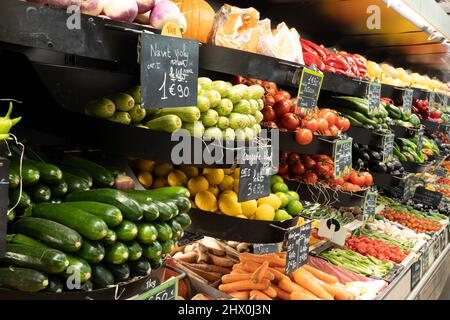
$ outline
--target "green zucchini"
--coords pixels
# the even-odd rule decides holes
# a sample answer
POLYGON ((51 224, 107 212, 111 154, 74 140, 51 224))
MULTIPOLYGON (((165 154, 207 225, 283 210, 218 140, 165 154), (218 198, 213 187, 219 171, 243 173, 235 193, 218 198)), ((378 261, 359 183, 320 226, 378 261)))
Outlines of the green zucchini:
POLYGON ((66 195, 68 191, 68 186, 67 182, 63 179, 61 179, 61 180, 51 185, 50 186, 52 196, 57 197, 62 197, 66 195))
POLYGON ((40 181, 50 184, 55 183, 61 180, 63 175, 62 171, 56 166, 55 165, 40 161, 30 160, 25 160, 24 163, 29 163, 29 164, 34 166, 39 170, 40 176, 40 181))
POLYGON ((42 248, 49 248, 49 247, 41 242, 21 233, 19 233, 12 235, 12 236, 9 241, 9 242, 17 244, 21 244, 25 245, 34 246, 42 248))
POLYGON ((80 234, 74 230, 59 223, 45 219, 33 217, 24 217, 14 224, 14 230, 39 240, 53 248, 61 250, 65 252, 74 252, 80 249, 82 242, 82 238, 80 234))
POLYGON ((136 241, 132 241, 126 244, 129 252, 129 255, 128 260, 130 261, 134 261, 138 260, 142 257, 143 251, 143 250, 140 244, 136 241))
POLYGON ((114 278, 114 282, 117 283, 122 282, 126 280, 130 277, 130 270, 129 266, 125 263, 117 265, 109 265, 107 266, 108 270, 112 273, 114 278))
POLYGON ((101 240, 106 236, 108 228, 104 221, 96 216, 86 211, 64 204, 56 204, 42 203, 35 206, 32 211, 32 216, 46 219, 58 222, 77 231, 89 240, 101 240))
POLYGON ((9 175, 9 187, 10 189, 14 189, 18 187, 20 183, 20 177, 17 171, 12 168, 10 168, 9 175))
POLYGON ((135 193, 140 194, 144 194, 150 197, 154 200, 162 201, 167 200, 171 200, 175 199, 179 197, 183 197, 190 198, 190 193, 188 189, 184 187, 180 186, 172 186, 170 187, 165 187, 149 190, 138 190, 134 191, 135 193))
POLYGON ((111 229, 108 229, 107 234, 103 240, 102 238, 102 243, 105 245, 110 245, 116 242, 117 238, 117 236, 115 232, 111 229))
POLYGON ((114 206, 109 204, 91 201, 81 201, 77 202, 66 202, 65 204, 88 212, 100 218, 110 227, 114 227, 120 224, 123 220, 122 214, 118 208, 114 206))
POLYGON ((128 264, 130 268, 131 274, 133 276, 146 276, 150 274, 152 270, 150 262, 145 259, 140 259, 136 261, 129 261, 128 264))
POLYGON ((143 250, 143 256, 148 259, 155 259, 161 257, 162 253, 162 245, 157 241, 155 241, 148 245, 144 245, 142 246, 143 250))
POLYGON ((64 179, 66 182, 68 186, 68 192, 71 193, 75 193, 89 190, 89 185, 87 181, 82 178, 79 177, 66 172, 64 172, 64 179))
POLYGON ((62 159, 61 163, 64 165, 82 169, 88 172, 92 176, 94 184, 99 187, 112 187, 114 183, 114 177, 109 170, 98 164, 93 162, 79 157, 68 155, 62 159))
POLYGON ((150 222, 156 220, 159 216, 159 211, 157 206, 156 205, 149 196, 146 195, 141 193, 137 193, 133 191, 129 191, 131 192, 126 192, 127 196, 134 200, 139 204, 141 209, 143 213, 143 219, 150 222))
POLYGON ((174 249, 175 245, 173 240, 171 240, 161 243, 162 251, 162 253, 163 255, 168 254, 174 249))
POLYGON ((178 116, 174 115, 166 115, 159 117, 149 121, 145 124, 146 127, 152 130, 158 131, 162 131, 171 133, 181 128, 182 125, 182 121, 178 116))
POLYGON ((22 190, 21 194, 19 189, 13 189, 9 191, 9 196, 10 204, 11 206, 15 206, 17 202, 17 208, 21 209, 29 207, 31 205, 31 201, 30 197, 26 191, 22 190))
MULTIPOLYGON (((39 181, 40 177, 40 173, 38 169, 33 165, 29 163, 23 162, 22 165, 22 181, 24 186, 30 186, 37 183, 39 181)), ((10 165, 10 169, 11 168, 17 172, 20 173, 20 167, 19 162, 16 161, 12 161, 10 165)))
POLYGON ((116 242, 116 243, 106 247, 106 253, 104 259, 105 262, 112 264, 121 264, 127 261, 129 256, 129 254, 128 249, 126 245, 120 242, 116 242))
POLYGON ((174 206, 167 203, 165 203, 158 201, 154 202, 157 207, 159 212, 159 216, 157 220, 159 222, 165 222, 169 220, 173 217, 177 215, 176 214, 178 210, 175 205, 176 210, 175 208, 174 210, 174 206))
POLYGON ((99 242, 97 241, 91 241, 84 239, 82 245, 80 249, 76 254, 87 261, 89 263, 98 263, 103 260, 103 259, 105 255, 105 249, 103 245, 99 242))
POLYGON ((52 195, 51 190, 48 186, 40 184, 39 184, 32 186, 28 191, 32 201, 35 203, 49 202, 51 198, 52 195))
POLYGON ((364 125, 362 123, 351 116, 346 114, 343 114, 343 117, 347 118, 350 122, 351 126, 360 127, 364 127, 364 125))
POLYGON ((163 263, 163 260, 160 256, 159 258, 153 259, 149 259, 150 264, 153 269, 159 268, 163 263))
POLYGON ((46 288, 49 282, 46 275, 38 271, 31 269, 25 268, 11 267, 6 268, 0 268, 0 287, 3 287, 17 290, 27 292, 37 292, 42 290, 46 288))
POLYGON ((158 233, 158 238, 156 239, 160 242, 165 242, 171 240, 173 236, 173 233, 171 227, 166 223, 160 222, 162 223, 155 223, 154 225, 158 233))
POLYGON ((95 189, 76 193, 68 195, 65 200, 69 202, 78 201, 93 201, 110 204, 116 206, 121 212, 124 217, 125 218, 132 221, 137 221, 143 218, 143 213, 138 202, 127 196, 125 193, 118 190, 110 189, 95 189))
POLYGON ((184 233, 184 231, 180 223, 173 219, 169 221, 168 220, 168 224, 171 228, 173 233, 173 238, 177 240, 181 239, 183 237, 184 233))
POLYGON ((66 270, 61 275, 67 279, 68 285, 71 284, 74 286, 78 283, 83 283, 91 279, 92 274, 92 270, 90 265, 85 260, 80 257, 69 254, 67 256, 69 260, 69 265, 66 270))
POLYGON ((80 178, 84 179, 87 183, 89 187, 92 187, 93 183, 93 180, 91 175, 86 171, 82 169, 77 167, 65 166, 60 166, 63 172, 63 179, 67 173, 80 178))
POLYGON ((61 293, 63 290, 65 281, 61 277, 54 275, 49 275, 48 278, 48 285, 45 289, 45 291, 46 291, 54 293, 61 293))
POLYGON ((63 253, 55 249, 43 248, 29 245, 9 243, 6 246, 5 254, 2 260, 21 267, 31 268, 48 273, 55 274, 63 272, 68 267, 69 263, 67 256, 63 253))
POLYGON ((139 243, 144 244, 149 244, 157 240, 158 234, 157 230, 152 224, 146 223, 139 223, 137 224, 138 230, 137 239, 139 243))
POLYGON ((180 224, 183 229, 185 229, 190 226, 191 222, 192 222, 190 216, 186 213, 181 213, 183 214, 179 214, 177 217, 173 218, 180 224))
POLYGON ((188 212, 191 208, 191 204, 190 199, 182 196, 179 197, 173 200, 172 201, 177 205, 179 213, 184 213, 188 212))
POLYGON ((136 224, 130 221, 126 220, 123 220, 121 224, 114 229, 115 232, 117 236, 117 240, 120 241, 126 242, 135 239, 138 234, 138 228, 136 224))
POLYGON ((352 117, 364 125, 371 125, 375 127, 377 124, 377 122, 373 120, 361 113, 350 109, 338 107, 336 109, 340 112, 344 114, 344 117, 348 115, 352 117))
POLYGON ((108 270, 105 266, 101 265, 96 265, 92 267, 93 271, 93 275, 92 280, 95 289, 101 289, 114 285, 114 277, 111 271, 108 270))
POLYGON ((196 107, 177 107, 173 108, 162 108, 160 109, 155 113, 155 117, 159 117, 167 115, 175 115, 179 117, 183 122, 187 122, 192 123, 199 120, 201 115, 200 110, 196 107))
POLYGON ((333 104, 334 106, 343 107, 359 112, 367 116, 369 115, 369 111, 368 100, 363 98, 356 97, 350 96, 333 96, 333 104))

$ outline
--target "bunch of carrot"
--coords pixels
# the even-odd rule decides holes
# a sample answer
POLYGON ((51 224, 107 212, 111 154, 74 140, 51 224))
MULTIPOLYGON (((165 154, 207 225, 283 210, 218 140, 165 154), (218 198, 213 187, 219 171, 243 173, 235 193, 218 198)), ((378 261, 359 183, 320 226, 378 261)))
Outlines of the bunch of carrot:
POLYGON ((308 265, 304 265, 292 273, 288 277, 284 274, 286 262, 285 257, 285 253, 275 253, 263 255, 256 255, 249 253, 241 253, 239 257, 240 263, 234 265, 230 274, 225 275, 221 278, 222 282, 218 289, 233 297, 242 300, 270 300, 274 299, 289 300, 352 300, 356 298, 353 295, 340 285, 337 278, 308 265))

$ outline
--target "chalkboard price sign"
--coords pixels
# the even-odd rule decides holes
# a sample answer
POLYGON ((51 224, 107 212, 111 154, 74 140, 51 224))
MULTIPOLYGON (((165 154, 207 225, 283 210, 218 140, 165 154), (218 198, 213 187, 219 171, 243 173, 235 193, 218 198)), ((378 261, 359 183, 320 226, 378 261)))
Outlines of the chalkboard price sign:
POLYGON ((422 150, 423 145, 423 141, 424 129, 422 126, 418 131, 417 136, 418 134, 417 146, 417 150, 422 150))
POLYGON ((393 149, 395 137, 396 136, 392 133, 384 136, 383 137, 383 160, 384 162, 388 162, 392 159, 393 155, 393 149))
POLYGON ((433 207, 437 208, 439 205, 441 201, 442 197, 442 193, 434 191, 428 190, 421 186, 420 186, 416 188, 413 198, 413 201, 419 203, 433 207))
POLYGON ((253 253, 261 255, 262 254, 266 254, 279 252, 279 244, 277 243, 263 243, 265 244, 254 243, 253 246, 253 253))
POLYGON ((298 93, 298 100, 297 105, 301 107, 310 109, 315 108, 317 104, 317 100, 320 92, 323 80, 323 74, 304 67, 302 71, 298 93))
POLYGON ((172 278, 160 285, 155 288, 148 291, 142 294, 135 298, 135 300, 176 300, 178 295, 178 278, 172 278))
POLYGON ((410 114, 411 112, 413 96, 413 91, 414 90, 407 88, 404 89, 403 97, 403 101, 402 108, 405 113, 410 114))
POLYGON ((9 198, 8 194, 9 186, 9 172, 10 162, 8 159, 0 157, 0 258, 4 256, 5 252, 7 221, 8 200, 9 198))
POLYGON ((141 37, 140 63, 142 106, 147 109, 186 106, 196 106, 197 102, 199 46, 198 42, 174 37, 143 33, 141 37))
POLYGON ((378 112, 379 108, 381 93, 381 84, 376 82, 370 82, 368 87, 368 91, 367 98, 369 103, 368 106, 369 114, 373 114, 378 112))
POLYGON ((260 198, 268 196, 271 191, 271 178, 270 180, 272 161, 272 153, 271 146, 266 146, 262 147, 250 147, 241 149, 239 158, 240 168, 238 192, 238 201, 241 202, 260 198))
POLYGON ((413 264, 411 267, 411 290, 413 290, 419 282, 421 278, 421 261, 420 259, 414 263, 413 264))
POLYGON ((440 177, 445 177, 443 178, 447 177, 448 173, 448 170, 446 168, 440 167, 436 167, 433 172, 433 174, 440 177))
POLYGON ((290 229, 287 233, 287 248, 286 263, 285 272, 287 275, 291 273, 296 270, 307 262, 308 256, 310 239, 311 223, 307 223, 299 227, 290 229))
POLYGON ((373 219, 376 210, 378 193, 375 191, 368 191, 366 194, 364 203, 363 214, 364 221, 369 221, 367 220, 373 219))
POLYGON ((333 152, 334 166, 334 178, 338 179, 350 173, 352 168, 352 138, 349 138, 345 140, 337 140, 335 143, 333 152))

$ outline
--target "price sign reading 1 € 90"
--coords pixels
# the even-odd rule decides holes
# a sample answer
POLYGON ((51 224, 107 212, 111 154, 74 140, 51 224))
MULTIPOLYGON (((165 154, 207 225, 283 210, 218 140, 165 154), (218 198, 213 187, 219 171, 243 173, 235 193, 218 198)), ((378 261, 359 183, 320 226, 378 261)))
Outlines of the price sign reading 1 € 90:
POLYGON ((314 71, 304 67, 302 71, 298 93, 298 100, 297 105, 304 108, 311 109, 315 108, 317 104, 317 100, 320 92, 323 80, 324 75, 322 73, 314 71))

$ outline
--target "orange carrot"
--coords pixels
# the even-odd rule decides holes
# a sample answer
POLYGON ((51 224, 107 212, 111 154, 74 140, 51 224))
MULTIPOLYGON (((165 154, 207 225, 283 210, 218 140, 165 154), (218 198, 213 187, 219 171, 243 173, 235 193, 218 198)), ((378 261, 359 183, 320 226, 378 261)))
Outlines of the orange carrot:
POLYGON ((270 266, 273 267, 285 267, 286 261, 275 254, 256 255, 248 253, 241 253, 239 257, 240 261, 243 262, 252 261, 261 264, 265 262, 263 261, 268 261, 270 266))
POLYGON ((336 285, 331 285, 323 282, 319 284, 329 293, 329 294, 333 296, 335 300, 353 300, 355 299, 354 295, 345 289, 336 285))
MULTIPOLYGON (((238 281, 247 280, 252 280, 252 276, 254 276, 250 273, 236 273, 233 271, 232 273, 222 276, 222 278, 221 279, 224 284, 238 281)), ((271 281, 272 279, 273 281, 273 274, 271 278, 267 278, 263 277, 263 279, 271 281)))
POLYGON ((289 279, 285 274, 275 269, 271 268, 269 268, 269 272, 271 272, 274 276, 276 281, 278 282, 284 279, 289 279))
POLYGON ((337 277, 330 275, 320 270, 306 264, 302 266, 303 269, 309 272, 315 276, 317 278, 323 281, 328 284, 334 284, 338 283, 338 281, 337 277))
POLYGON ((258 290, 252 290, 250 293, 250 299, 255 298, 257 299, 255 300, 272 300, 272 298, 271 298, 262 292, 258 290))
POLYGON ((269 287, 270 283, 270 281, 268 280, 264 280, 260 283, 255 283, 250 280, 241 280, 243 281, 238 281, 230 283, 224 284, 219 285, 219 290, 226 292, 242 291, 253 290, 265 290, 269 287))
POLYGON ((266 271, 268 270, 269 264, 266 260, 262 265, 255 270, 252 276, 252 281, 256 283, 257 283, 261 282, 266 271))
POLYGON ((283 267, 274 267, 272 268, 280 272, 284 273, 285 272, 285 268, 283 267))
MULTIPOLYGON (((247 262, 242 264, 241 269, 244 270, 249 273, 253 273, 258 269, 260 265, 252 262, 247 262)), ((266 278, 273 279, 274 276, 270 270, 266 270, 264 274, 265 279, 266 278)))
POLYGON ((290 295, 290 299, 293 300, 321 300, 321 299, 311 294, 299 291, 293 291, 290 295))
POLYGON ((228 294, 231 296, 240 300, 248 300, 249 298, 249 291, 238 291, 234 292, 229 292, 228 294))
POLYGON ((277 297, 282 300, 289 300, 291 299, 290 294, 282 289, 278 286, 274 285, 271 286, 276 290, 277 294, 277 297))
POLYGON ((306 289, 318 297, 325 300, 333 300, 333 296, 330 295, 325 289, 321 287, 318 281, 313 277, 309 275, 308 274, 308 273, 301 269, 298 269, 293 273, 294 277, 294 281, 299 285, 306 289))
POLYGON ((283 279, 283 280, 278 283, 280 284, 278 284, 281 289, 289 293, 289 294, 293 292, 294 291, 305 292, 303 293, 313 294, 289 279, 283 279))
POLYGON ((261 291, 268 296, 273 299, 274 298, 277 296, 277 292, 276 291, 272 286, 271 284, 268 289, 264 290, 261 291))

